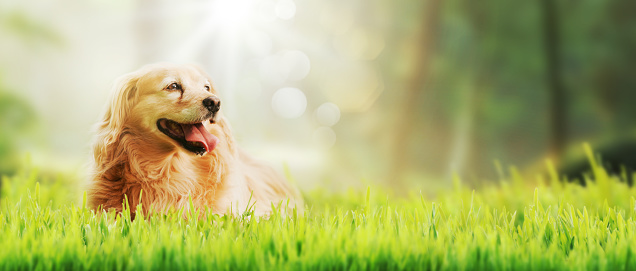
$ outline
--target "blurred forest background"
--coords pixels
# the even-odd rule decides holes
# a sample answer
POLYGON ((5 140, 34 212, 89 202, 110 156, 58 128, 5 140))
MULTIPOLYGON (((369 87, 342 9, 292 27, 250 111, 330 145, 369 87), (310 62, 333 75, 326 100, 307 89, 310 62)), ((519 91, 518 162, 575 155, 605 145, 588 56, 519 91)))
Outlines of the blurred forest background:
POLYGON ((636 58, 636 0, 540 0, 534 1, 472 0, 359 0, 347 1, 325 0, 196 0, 178 1, 156 0, 87 0, 15 1, 0 0, 0 174, 11 175, 26 164, 37 166, 47 173, 75 172, 81 177, 89 157, 92 124, 97 120, 115 78, 149 63, 165 61, 201 64, 212 77, 239 142, 252 153, 282 169, 286 164, 302 189, 339 189, 367 182, 385 184, 399 189, 448 186, 455 173, 468 183, 499 179, 495 161, 504 166, 515 165, 522 169, 540 170, 546 156, 564 164, 582 154, 581 142, 588 141, 595 147, 614 146, 631 154, 625 144, 636 143, 636 78, 633 68, 636 58))

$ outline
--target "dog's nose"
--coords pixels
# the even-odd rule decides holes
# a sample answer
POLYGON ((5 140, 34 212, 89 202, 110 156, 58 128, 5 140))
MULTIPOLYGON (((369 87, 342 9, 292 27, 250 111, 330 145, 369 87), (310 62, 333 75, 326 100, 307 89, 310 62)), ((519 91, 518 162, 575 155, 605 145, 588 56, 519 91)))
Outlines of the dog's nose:
POLYGON ((215 96, 212 96, 208 97, 203 100, 203 104, 209 111, 213 112, 217 112, 220 108, 220 103, 221 103, 219 98, 215 96))

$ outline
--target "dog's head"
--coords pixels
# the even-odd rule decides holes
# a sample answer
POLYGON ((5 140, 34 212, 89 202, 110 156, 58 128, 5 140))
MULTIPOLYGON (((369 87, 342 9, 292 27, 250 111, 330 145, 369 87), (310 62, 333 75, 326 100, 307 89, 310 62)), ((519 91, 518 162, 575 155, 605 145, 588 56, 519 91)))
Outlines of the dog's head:
POLYGON ((221 102, 211 84, 209 77, 199 67, 188 65, 162 64, 147 65, 138 71, 125 75, 119 79, 114 90, 103 120, 98 128, 98 137, 102 137, 101 142, 98 138, 96 153, 110 143, 117 141, 123 132, 135 135, 136 139, 163 149, 176 147, 194 154, 203 155, 214 150, 219 140, 219 134, 209 133, 219 123, 221 102))

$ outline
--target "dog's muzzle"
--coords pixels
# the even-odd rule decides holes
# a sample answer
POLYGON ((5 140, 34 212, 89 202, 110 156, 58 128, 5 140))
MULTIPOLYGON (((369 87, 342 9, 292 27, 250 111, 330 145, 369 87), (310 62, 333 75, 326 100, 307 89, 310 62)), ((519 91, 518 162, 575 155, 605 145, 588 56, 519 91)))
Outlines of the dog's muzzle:
POLYGON ((221 103, 219 98, 215 96, 211 96, 206 98, 202 101, 204 107, 208 109, 211 113, 215 114, 216 113, 220 110, 220 105, 221 103))

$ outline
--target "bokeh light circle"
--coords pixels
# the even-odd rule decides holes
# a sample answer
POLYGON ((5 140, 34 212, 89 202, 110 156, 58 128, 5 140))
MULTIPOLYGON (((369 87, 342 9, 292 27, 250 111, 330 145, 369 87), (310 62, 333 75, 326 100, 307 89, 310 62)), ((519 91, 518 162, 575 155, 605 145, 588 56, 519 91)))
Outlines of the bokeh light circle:
POLYGON ((285 87, 287 88, 282 88, 276 91, 272 97, 272 110, 279 116, 283 118, 291 119, 300 117, 305 111, 307 106, 307 100, 305 95, 300 89, 289 87, 285 87))
POLYGON ((315 114, 316 119, 320 125, 327 126, 332 126, 336 124, 340 119, 340 110, 338 106, 332 103, 327 102, 321 105, 316 109, 315 114))
POLYGON ((279 71, 284 78, 295 81, 301 80, 307 76, 310 70, 310 61, 308 56, 304 53, 300 51, 296 50, 289 50, 291 51, 286 51, 280 54, 279 63, 279 71))

